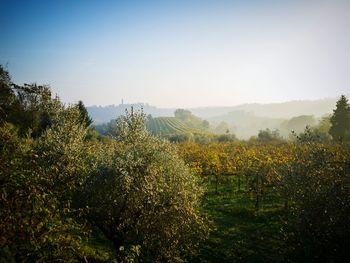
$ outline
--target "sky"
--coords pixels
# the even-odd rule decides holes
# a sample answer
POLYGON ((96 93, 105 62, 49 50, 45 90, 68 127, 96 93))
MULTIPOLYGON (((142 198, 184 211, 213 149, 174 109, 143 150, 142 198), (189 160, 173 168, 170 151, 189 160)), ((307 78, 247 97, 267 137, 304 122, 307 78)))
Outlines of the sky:
POLYGON ((0 0, 0 64, 7 66, 14 83, 35 83, 48 85, 64 102, 74 103, 81 99, 86 105, 109 105, 114 104, 142 102, 161 107, 231 106, 246 103, 268 103, 294 100, 328 98, 350 93, 350 0, 283 0, 240 0, 226 0, 106 1, 73 0, 67 1, 34 1, 0 0))

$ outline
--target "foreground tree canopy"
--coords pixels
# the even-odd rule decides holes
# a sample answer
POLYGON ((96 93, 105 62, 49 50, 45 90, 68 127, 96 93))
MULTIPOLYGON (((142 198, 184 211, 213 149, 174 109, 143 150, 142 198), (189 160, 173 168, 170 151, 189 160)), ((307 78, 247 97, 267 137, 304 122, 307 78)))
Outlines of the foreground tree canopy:
POLYGON ((88 127, 91 122, 82 103, 65 107, 58 98, 51 98, 50 88, 34 85, 28 85, 21 87, 13 85, 7 72, 2 67, 1 92, 8 95, 1 101, 2 116, 0 130, 0 179, 1 183, 0 204, 2 208, 0 216, 0 257, 9 262, 14 261, 82 261, 86 260, 105 261, 111 260, 130 261, 140 258, 144 261, 181 261, 185 255, 193 253, 199 241, 207 235, 207 227, 197 209, 202 192, 197 179, 179 157, 173 145, 150 135, 145 128, 145 116, 141 113, 132 111, 116 121, 114 138, 109 137, 102 140, 89 136, 90 131, 88 127), (104 253, 93 245, 97 238, 102 240, 111 249, 104 253), (23 115, 23 123, 18 120, 23 115))

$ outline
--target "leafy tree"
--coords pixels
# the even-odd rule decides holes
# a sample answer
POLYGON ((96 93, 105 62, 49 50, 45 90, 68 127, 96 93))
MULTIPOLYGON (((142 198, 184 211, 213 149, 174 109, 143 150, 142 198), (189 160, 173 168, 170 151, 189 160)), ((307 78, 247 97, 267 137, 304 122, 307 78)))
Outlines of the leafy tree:
POLYGON ((43 132, 46 129, 51 125, 51 119, 57 104, 58 98, 52 98, 51 89, 47 86, 32 84, 25 84, 22 86, 12 83, 10 75, 4 68, 4 67, 0 65, 0 123, 9 122, 15 125, 18 129, 20 135, 25 136, 30 135, 34 138, 38 138, 43 132))
POLYGON ((99 228, 117 249, 124 247, 140 246, 141 256, 144 261, 180 261, 184 252, 188 253, 193 250, 198 242, 205 236, 206 230, 204 222, 197 209, 202 191, 196 178, 179 157, 173 145, 149 134, 145 127, 145 114, 132 111, 117 119, 115 135, 117 140, 110 141, 107 147, 101 147, 101 153, 103 157, 84 185, 85 193, 81 199, 87 201, 84 206, 88 208, 86 216, 91 223, 99 228), (105 149, 109 149, 106 153, 105 149))
POLYGON ((202 119, 192 114, 189 110, 181 109, 177 109, 174 113, 175 117, 179 119, 183 122, 189 127, 194 129, 203 130, 208 130, 210 126, 208 121, 202 119))
POLYGON ((50 126, 50 115, 49 110, 51 102, 52 104, 51 92, 50 88, 47 86, 38 85, 34 83, 35 84, 25 84, 22 86, 14 85, 14 89, 16 93, 17 97, 19 101, 19 108, 16 114, 17 123, 16 124, 20 129, 19 131, 21 135, 26 135, 29 131, 31 136, 35 138, 40 136, 40 135, 46 128, 50 126))
POLYGON ((189 110, 181 109, 176 109, 174 113, 174 115, 175 117, 180 119, 185 122, 189 122, 191 118, 192 114, 189 110))
POLYGON ((8 72, 1 67, 0 70, 0 111, 1 115, 0 119, 0 123, 6 121, 12 123, 18 127, 20 136, 26 136, 28 134, 35 138, 39 137, 42 132, 48 127, 50 126, 50 116, 51 114, 50 109, 54 101, 51 97, 50 87, 33 84, 25 84, 21 86, 12 83, 8 72))
POLYGON ((89 167, 85 160, 89 157, 89 153, 87 145, 84 142, 87 132, 87 128, 81 123, 80 112, 76 107, 72 107, 64 108, 62 105, 56 109, 56 114, 52 118, 51 123, 52 121, 51 127, 45 131, 43 135, 35 142, 34 148, 38 156, 38 162, 47 174, 51 174, 53 183, 50 187, 58 194, 64 191, 65 193, 61 200, 66 199, 67 202, 71 201, 73 195, 79 185, 81 185, 87 173, 89 167))
POLYGON ((267 142, 271 141, 282 140, 281 136, 280 138, 279 130, 276 130, 278 129, 272 131, 268 128, 264 130, 260 130, 258 134, 258 140, 260 141, 267 142))
POLYGON ((333 114, 330 119, 331 125, 329 132, 332 136, 334 140, 338 141, 342 141, 343 140, 346 133, 350 131, 350 107, 347 98, 343 95, 342 95, 336 104, 336 109, 333 110, 333 114))
POLYGON ((56 195, 51 187, 56 182, 51 174, 45 172, 38 161, 39 157, 32 148, 32 140, 24 139, 17 136, 17 130, 13 125, 6 123, 0 127, 0 180, 1 184, 0 191, 0 258, 5 262, 57 262, 61 261, 80 262, 88 254, 83 251, 82 241, 86 236, 86 230, 70 215, 68 205, 61 210, 59 204, 59 198, 62 194, 56 195))

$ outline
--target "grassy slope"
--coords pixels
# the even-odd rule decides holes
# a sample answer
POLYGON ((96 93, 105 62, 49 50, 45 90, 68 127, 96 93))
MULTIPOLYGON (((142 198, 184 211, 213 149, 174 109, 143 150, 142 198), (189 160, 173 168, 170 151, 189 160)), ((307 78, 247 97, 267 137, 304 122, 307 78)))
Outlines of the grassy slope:
POLYGON ((287 252, 287 246, 283 240, 283 236, 280 230, 282 228, 284 212, 281 204, 276 197, 271 196, 265 200, 262 207, 259 211, 255 211, 254 207, 254 203, 244 191, 235 191, 236 186, 234 181, 219 187, 219 194, 215 194, 214 185, 209 183, 207 185, 207 191, 202 203, 203 212, 209 215, 210 219, 213 221, 214 229, 205 243, 201 245, 201 251, 197 258, 191 260, 191 262, 284 262, 284 256, 287 252))

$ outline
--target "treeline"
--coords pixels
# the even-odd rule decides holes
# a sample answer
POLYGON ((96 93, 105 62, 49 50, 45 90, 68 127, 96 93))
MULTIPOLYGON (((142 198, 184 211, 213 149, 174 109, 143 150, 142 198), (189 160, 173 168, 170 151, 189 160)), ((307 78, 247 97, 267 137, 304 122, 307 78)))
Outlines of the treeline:
POLYGON ((207 235, 208 227, 198 210, 199 201, 203 191, 198 182, 198 178, 194 176, 177 153, 173 145, 149 134, 145 128, 146 117, 141 113, 132 111, 116 120, 115 137, 99 137, 89 126, 91 122, 82 103, 65 106, 58 97, 52 98, 50 88, 34 84, 21 86, 13 84, 7 71, 1 66, 0 107, 1 115, 0 134, 0 258, 6 262, 82 262, 130 262, 139 261, 146 262, 181 261, 195 252, 198 243, 207 235))
MULTIPOLYGON (((294 117, 284 122, 282 130, 268 128, 259 130, 256 134, 245 140, 252 143, 259 142, 281 142, 292 141, 301 136, 305 139, 313 137, 313 139, 321 142, 340 141, 350 141, 350 109, 348 101, 345 96, 341 96, 337 103, 333 113, 323 117, 317 122, 313 116, 309 115, 305 115, 294 117)), ((155 118, 150 115, 147 116, 146 126, 149 132, 173 142, 181 142, 190 141, 198 143, 221 142, 235 141, 239 140, 234 133, 235 129, 229 126, 226 122, 222 121, 214 128, 209 122, 194 115, 188 110, 178 109, 174 113, 174 117, 157 117, 155 118)), ((112 120, 108 123, 93 126, 102 135, 106 135, 113 136, 115 120, 112 120)), ((244 122, 241 115, 235 122, 244 122)), ((269 125, 266 122, 265 127, 269 125)))

